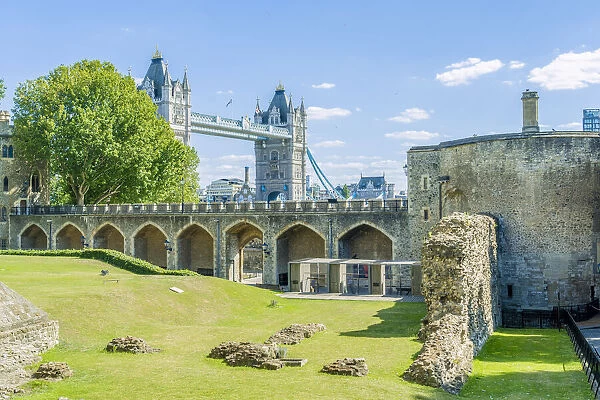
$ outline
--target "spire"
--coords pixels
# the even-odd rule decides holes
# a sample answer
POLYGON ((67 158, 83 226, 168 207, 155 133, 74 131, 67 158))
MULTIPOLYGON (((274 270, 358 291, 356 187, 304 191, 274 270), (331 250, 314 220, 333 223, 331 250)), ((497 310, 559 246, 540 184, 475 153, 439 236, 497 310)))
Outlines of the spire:
POLYGON ((158 43, 156 46, 156 49, 152 57, 152 59, 161 59, 162 57, 162 55, 158 48, 158 43))
POLYGON ((168 71, 168 61, 165 65, 164 80, 163 85, 167 86, 171 86, 171 80, 170 75, 168 71))
POLYGON ((276 88, 276 91, 284 91, 285 89, 281 81, 279 81, 279 83, 276 88))
POLYGON ((290 95, 289 99, 288 108, 288 112, 293 114, 294 112, 294 110, 292 102, 292 95, 290 95))
POLYGON ((190 90, 188 81, 187 72, 187 64, 184 69, 183 85, 183 89, 186 90, 190 90))
POLYGON ((259 102, 259 97, 257 97, 256 100, 255 117, 256 115, 260 115, 261 113, 259 102))
POLYGON ((304 98, 302 97, 301 100, 300 111, 302 114, 306 114, 305 113, 304 98))

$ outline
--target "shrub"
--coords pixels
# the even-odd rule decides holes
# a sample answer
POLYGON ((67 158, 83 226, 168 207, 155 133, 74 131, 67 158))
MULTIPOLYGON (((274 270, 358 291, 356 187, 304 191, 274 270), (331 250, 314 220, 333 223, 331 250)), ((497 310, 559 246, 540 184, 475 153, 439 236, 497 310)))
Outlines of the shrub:
POLYGON ((197 275, 197 273, 189 270, 167 270, 150 263, 144 260, 129 256, 115 250, 105 249, 90 249, 86 250, 4 250, 0 251, 0 255, 46 256, 74 257, 99 260, 115 267, 129 271, 136 274, 145 275, 169 275, 188 276, 197 275))

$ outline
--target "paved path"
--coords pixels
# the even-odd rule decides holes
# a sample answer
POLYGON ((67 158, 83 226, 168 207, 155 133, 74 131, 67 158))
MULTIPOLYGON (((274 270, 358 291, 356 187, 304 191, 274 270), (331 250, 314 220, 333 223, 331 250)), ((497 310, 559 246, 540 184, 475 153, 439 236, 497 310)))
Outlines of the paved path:
POLYGON ((333 293, 322 293, 324 294, 312 293, 286 292, 277 295, 284 298, 309 299, 330 300, 375 301, 405 302, 424 302, 423 296, 412 295, 398 296, 363 295, 358 296, 345 294, 333 293))
POLYGON ((587 321, 578 322, 577 324, 585 338, 587 339, 588 343, 594 347, 599 354, 600 352, 600 314, 598 314, 587 321))

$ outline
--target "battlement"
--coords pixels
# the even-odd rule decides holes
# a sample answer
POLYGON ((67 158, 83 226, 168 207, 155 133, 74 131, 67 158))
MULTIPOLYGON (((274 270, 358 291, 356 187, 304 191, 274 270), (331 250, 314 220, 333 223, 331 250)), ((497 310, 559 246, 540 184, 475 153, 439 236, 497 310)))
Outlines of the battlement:
POLYGON ((245 202, 229 202, 225 203, 215 202, 188 203, 184 204, 178 203, 150 204, 128 204, 73 206, 69 205, 53 206, 14 207, 11 212, 12 216, 45 215, 93 215, 154 214, 245 214, 304 213, 308 214, 325 213, 360 213, 403 212, 408 209, 408 202, 404 199, 375 199, 367 201, 359 200, 300 201, 245 202))

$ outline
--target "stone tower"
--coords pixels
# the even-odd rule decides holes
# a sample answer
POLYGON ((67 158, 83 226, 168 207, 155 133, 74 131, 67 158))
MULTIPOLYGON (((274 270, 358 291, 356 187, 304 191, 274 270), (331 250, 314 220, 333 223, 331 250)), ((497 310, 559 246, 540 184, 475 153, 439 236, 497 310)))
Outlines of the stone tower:
POLYGON ((304 200, 306 195, 305 179, 306 173, 306 139, 307 119, 303 99, 300 106, 294 109, 291 97, 286 96, 284 86, 280 83, 277 87, 267 110, 261 111, 258 98, 254 118, 254 123, 265 124, 285 128, 289 131, 291 139, 268 139, 255 142, 256 172, 256 201, 287 200, 304 200))
POLYGON ((189 85, 186 68, 184 74, 183 81, 176 80, 172 81, 168 68, 168 63, 164 62, 162 55, 157 49, 154 54, 147 72, 141 84, 138 89, 146 91, 153 101, 158 107, 157 113, 168 121, 176 136, 180 140, 186 145, 190 145, 191 121, 191 89, 189 85))
POLYGON ((523 123, 522 132, 525 133, 539 132, 540 130, 538 123, 538 101, 539 97, 537 91, 530 91, 528 89, 522 93, 523 117, 523 123))

